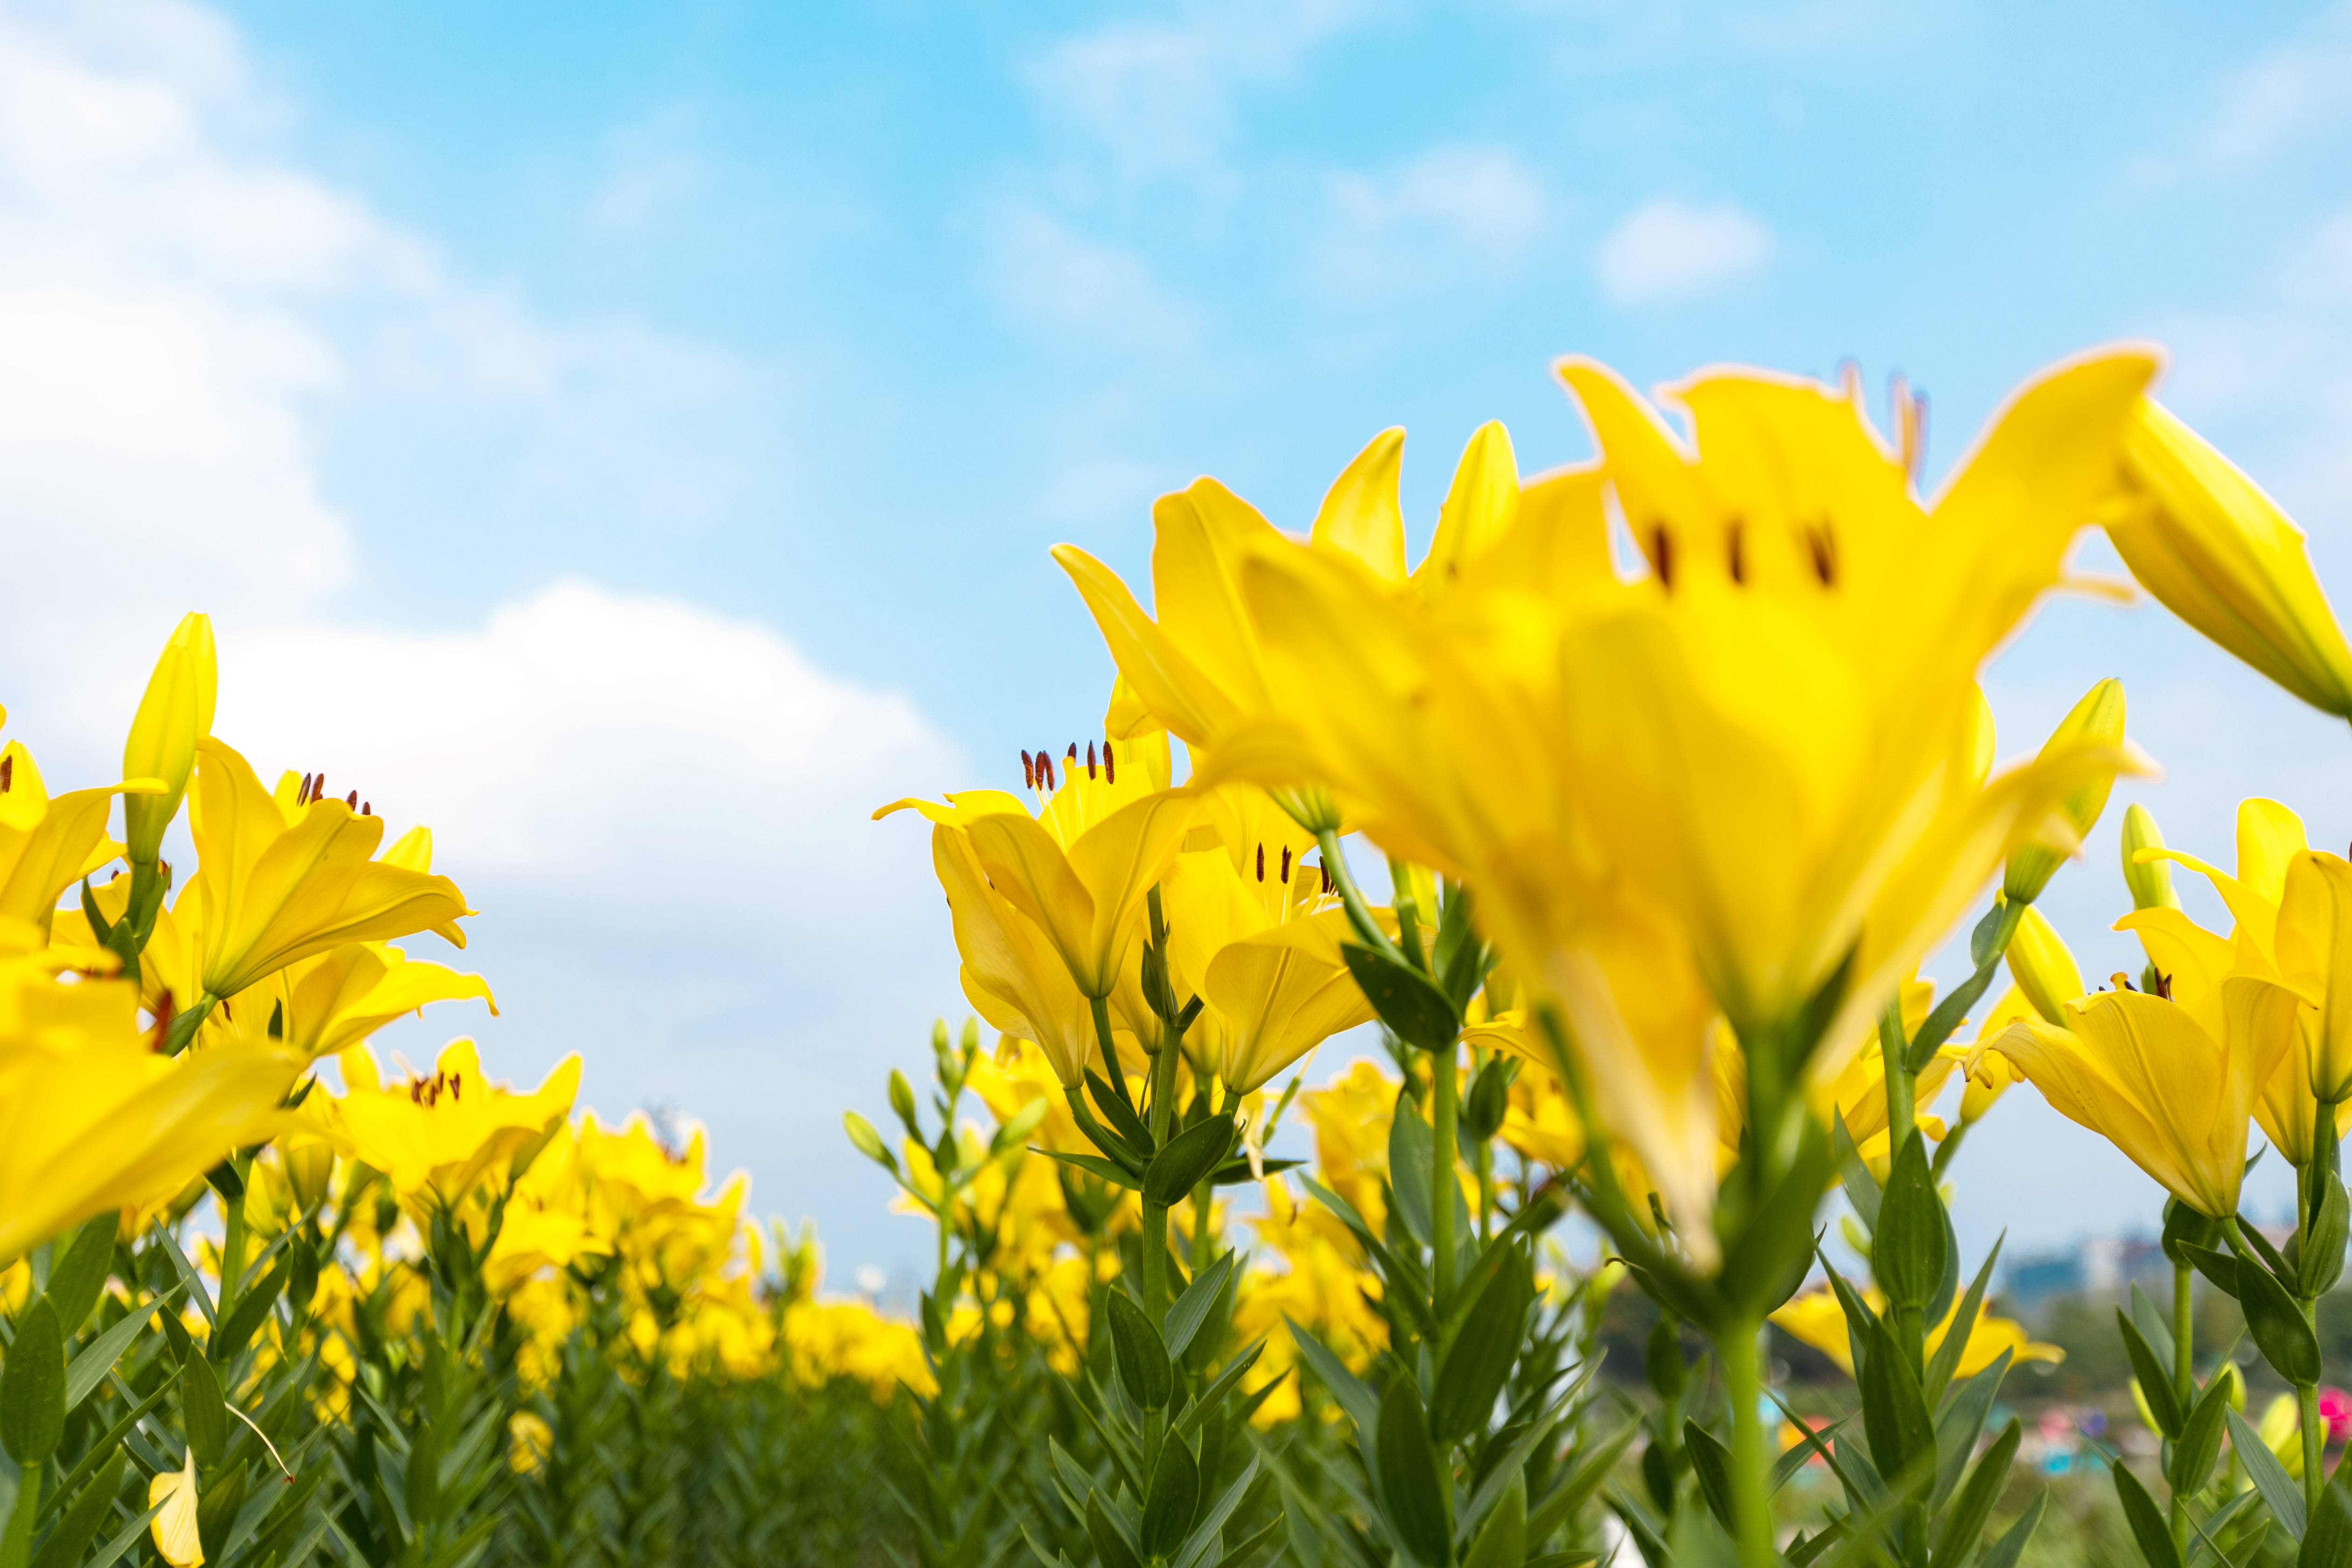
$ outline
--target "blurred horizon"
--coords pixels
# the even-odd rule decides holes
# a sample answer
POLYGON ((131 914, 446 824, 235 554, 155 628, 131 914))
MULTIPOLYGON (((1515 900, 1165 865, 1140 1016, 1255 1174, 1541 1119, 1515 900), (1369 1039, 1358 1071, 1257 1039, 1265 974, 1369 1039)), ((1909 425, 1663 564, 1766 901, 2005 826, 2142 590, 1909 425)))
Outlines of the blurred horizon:
MULTIPOLYGON (((486 973, 502 1010, 444 1005, 381 1040, 413 1062, 470 1033, 496 1074, 530 1084, 572 1049, 586 1058, 581 1103, 614 1121, 642 1107, 701 1121, 715 1173, 750 1171, 755 1211, 818 1220, 834 1285, 921 1259, 929 1240, 840 1134, 845 1108, 884 1121, 888 1068, 921 1068, 932 1018, 967 1016, 921 833, 875 805, 1017 778, 1016 749, 1096 731, 1112 671, 1048 545, 1076 542, 1147 589, 1151 498, 1210 472, 1293 530, 1375 431, 1409 427, 1403 500, 1417 554, 1469 433, 1502 417, 1528 473, 1583 457, 1582 430, 1546 366, 1591 353, 1645 385, 1727 359, 1824 376, 1858 361, 1878 410, 1895 373, 1930 398, 1929 473, 1944 472, 2011 387, 2055 359, 2118 338, 2168 344, 2167 400, 2264 484, 2306 528, 2324 583, 2352 574, 2352 5, 1870 5, 1362 0, 763 8, 0 0, 0 521, 13 551, 0 616, 9 725, 58 783, 108 779, 146 668, 183 609, 215 616, 224 677, 216 730, 264 774, 323 767, 402 828, 421 820, 480 913, 464 955, 419 938, 411 952, 486 973)), ((2352 840, 2352 741, 2150 606, 2082 597, 2053 601, 1988 675, 2005 758, 2025 753, 2095 679, 2124 678, 2135 737, 2168 775, 2128 784, 2044 902, 2091 977, 2136 967, 2114 837, 2124 805, 2145 800, 2176 845, 2227 866, 2240 797, 2284 799, 2323 846, 2352 840)), ((2020 1089, 1958 1159, 1962 1245, 2022 1253, 2158 1226, 2155 1184, 2020 1089)), ((2263 1219, 2289 1191, 2272 1160, 2248 1187, 2263 1219)), ((1327 1047, 1310 1086, 1376 1045, 1327 1047)), ((2200 878, 2180 876, 2192 914, 2223 919, 2200 878)))

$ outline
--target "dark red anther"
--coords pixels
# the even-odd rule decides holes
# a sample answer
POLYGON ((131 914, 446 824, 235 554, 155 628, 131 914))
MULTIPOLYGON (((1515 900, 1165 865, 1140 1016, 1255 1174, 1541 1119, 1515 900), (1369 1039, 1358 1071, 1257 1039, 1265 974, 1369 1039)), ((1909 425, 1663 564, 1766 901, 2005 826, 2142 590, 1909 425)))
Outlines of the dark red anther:
POLYGON ((1282 851, 1280 868, 1280 881, 1286 885, 1289 878, 1292 857, 1292 850, 1286 845, 1282 851))
POLYGON ((5 793, 13 786, 13 752, 4 755, 0 755, 0 793, 5 793))
POLYGON ((1058 787, 1056 775, 1053 763, 1053 759, 1041 753, 1039 759, 1039 769, 1047 789, 1052 790, 1058 787))
POLYGON ((1745 585, 1745 574, 1743 522, 1736 519, 1729 525, 1727 545, 1729 575, 1734 584, 1745 585))
POLYGON ((355 788, 349 793, 347 805, 355 811, 359 804, 359 796, 355 788))
POLYGON ((1321 882, 1321 892, 1325 895, 1328 895, 1332 890, 1332 882, 1328 871, 1318 863, 1318 871, 1321 882))
POLYGON ((1262 883, 1265 878, 1265 861, 1263 844, 1261 842, 1256 847, 1255 861, 1255 870, 1256 879, 1262 883))
POLYGON ((1036 786, 1034 764, 1030 753, 1024 748, 1020 752, 1025 788, 1034 790, 1036 786))
POLYGON ((1073 765, 1078 761, 1077 750, 1075 742, 1071 742, 1067 749, 1066 755, 1066 761, 1073 765))
POLYGON ((1111 742, 1106 739, 1103 744, 1103 762, 1105 779, 1107 783, 1115 784, 1115 775, 1111 742))
POLYGON ((452 1074, 449 1079, 449 1091, 453 1100, 458 1097, 461 1084, 462 1074, 452 1074))
POLYGON ((1090 739, 1087 752, 1087 761, 1088 776, 1091 780, 1097 776, 1097 757, 1095 745, 1090 739))
POLYGON ((1674 569, 1673 540, 1663 522, 1654 522, 1651 531, 1653 565, 1662 586, 1671 592, 1673 584, 1674 569))
POLYGON ((362 802, 360 809, 362 816, 372 816, 372 803, 362 802))
POLYGON ((298 790, 297 805, 300 805, 307 803, 312 782, 312 775, 306 773, 298 790))
POLYGON ((316 776, 310 796, 310 802, 314 804, 323 797, 324 775, 322 769, 316 776))

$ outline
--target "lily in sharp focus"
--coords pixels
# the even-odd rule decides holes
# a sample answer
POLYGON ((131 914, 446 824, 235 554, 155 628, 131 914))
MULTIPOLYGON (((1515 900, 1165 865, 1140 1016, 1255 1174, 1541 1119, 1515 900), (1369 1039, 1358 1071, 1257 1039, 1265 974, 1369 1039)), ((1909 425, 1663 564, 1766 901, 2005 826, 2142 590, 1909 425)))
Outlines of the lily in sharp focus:
POLYGON ((536 1090, 522 1094, 487 1080, 473 1041, 460 1038, 445 1047, 430 1077, 410 1077, 386 1085, 366 1047, 352 1047, 340 1058, 348 1091, 330 1103, 332 1130, 347 1155, 383 1172, 396 1194, 455 1206, 482 1179, 498 1177, 516 1156, 525 1153, 561 1127, 576 1094, 582 1059, 575 1054, 562 1059, 536 1090))
POLYGON ((429 929, 463 947, 457 919, 472 911, 450 879, 374 856, 383 836, 383 820, 341 799, 319 798, 315 784, 289 773, 275 793, 264 788, 242 755, 207 736, 197 742, 198 758, 188 805, 200 868, 175 900, 173 910, 199 943, 198 984, 205 1002, 231 999, 253 983, 303 958, 351 942, 386 940, 429 929))
POLYGON ((1188 1049, 1234 1095, 1247 1095, 1333 1035, 1370 1021, 1374 1016, 1339 952, 1348 932, 1345 917, 1320 868, 1303 858, 1315 841, 1260 788, 1237 784, 1204 795, 1198 816, 1221 839, 1215 847, 1178 856, 1166 879, 1163 894, 1177 994, 1198 994, 1206 1005, 1188 1037, 1188 1049))
POLYGON ((2197 992, 2198 1006, 2132 990, 2098 992, 2064 1005, 2064 1028, 2030 1020, 2014 1023, 1977 1050, 1999 1051, 2062 1114, 2102 1135, 2184 1204, 2214 1219, 2234 1216, 2245 1163, 2249 1120, 2258 1094, 2294 1044, 2299 999, 2283 985, 2242 975, 2223 980, 2208 1004, 2197 992))
POLYGON ((1111 995, 1141 923, 1145 898, 1183 847, 1196 799, 1192 791, 1169 788, 1165 736, 1157 745, 1107 740, 1098 757, 1091 741, 1082 764, 1074 743, 1064 759, 1024 753, 1024 769, 1041 803, 1034 817, 1018 796, 1001 791, 963 791, 940 803, 908 797, 877 809, 876 819, 908 807, 962 834, 991 887, 1044 933, 1084 996, 1099 1001, 1111 995))

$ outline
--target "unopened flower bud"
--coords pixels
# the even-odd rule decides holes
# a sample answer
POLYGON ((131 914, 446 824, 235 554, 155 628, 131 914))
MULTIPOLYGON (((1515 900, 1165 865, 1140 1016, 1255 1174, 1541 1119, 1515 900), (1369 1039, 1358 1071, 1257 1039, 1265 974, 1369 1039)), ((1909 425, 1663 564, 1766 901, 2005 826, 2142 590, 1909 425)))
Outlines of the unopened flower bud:
POLYGON ((2011 976, 2037 1013, 2050 1025, 2064 1026, 2063 1004, 2084 995, 2086 989, 2074 959, 2057 931, 2038 910, 2028 905, 2006 952, 2011 976))
POLYGON ((2154 816, 2144 805, 2135 803, 2126 810, 2121 835, 2121 854, 2123 873, 2136 909, 2179 908, 2179 900, 2172 886, 2170 863, 2163 858, 2141 858, 2141 851, 2163 849, 2164 840, 2154 816))
MULTIPOLYGON (((2121 747, 2125 737, 2126 704, 2122 683, 2109 677, 2095 685, 2057 726, 2040 753, 2045 757, 2087 746, 2121 747)), ((2038 843, 2025 846, 2011 854, 2004 879, 2003 896, 2012 901, 2030 904, 2041 893, 2064 857, 2061 850, 2038 843)), ((2114 783, 2115 767, 2103 766, 2065 797, 2059 808, 2076 839, 2087 834, 2102 814, 2114 783)))
POLYGON ((198 739, 210 733, 216 692, 216 665, 212 631, 207 616, 194 612, 184 616, 162 652, 135 716, 124 748, 124 781, 154 781, 163 784, 161 793, 125 793, 126 859, 135 865, 152 865, 158 857, 164 832, 178 811, 190 780, 198 739))

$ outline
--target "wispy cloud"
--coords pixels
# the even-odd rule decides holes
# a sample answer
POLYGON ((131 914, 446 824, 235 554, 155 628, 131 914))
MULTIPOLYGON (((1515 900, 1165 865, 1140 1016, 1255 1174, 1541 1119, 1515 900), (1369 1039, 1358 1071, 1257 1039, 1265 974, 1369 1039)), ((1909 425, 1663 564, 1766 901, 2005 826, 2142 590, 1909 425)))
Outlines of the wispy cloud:
POLYGON ((983 255, 984 280, 991 293, 1012 320, 1034 331, 1055 348, 1126 354, 1165 355, 1192 347, 1199 330, 1199 313, 1192 305, 1163 285, 1141 254, 1090 235, 1038 207, 1014 201, 996 206, 988 219, 983 255))
POLYGON ((2222 74, 2208 107, 2183 142, 2142 159, 2134 171, 2147 183, 2165 184, 2182 177, 2228 175, 2261 166, 2295 146, 2352 121, 2352 5, 2338 4, 2323 12, 2295 38, 2222 74))
POLYGON ((1065 35, 1034 51, 1020 65, 1020 74, 1047 123, 1075 135, 1125 182, 1171 176, 1216 184, 1230 177, 1226 163, 1238 132, 1237 94, 1244 88, 1279 82, 1291 74, 1312 49, 1362 19, 1369 8, 1358 0, 1272 0, 1256 5, 1217 2, 1182 7, 1168 17, 1122 19, 1065 35))
POLYGON ((1541 181, 1507 148, 1443 145, 1381 174, 1342 173, 1330 180, 1330 216, 1317 245, 1318 275, 1329 286, 1349 295, 1378 296, 1461 279, 1496 280, 1514 274, 1546 225, 1550 205, 1541 181))
POLYGON ((1762 270, 1777 249, 1772 232, 1759 220, 1732 202, 1699 205, 1667 196, 1646 202, 1622 219, 1602 239, 1594 256, 1594 271, 1605 299, 1623 306, 1660 305, 1691 300, 1719 291, 1762 270))

